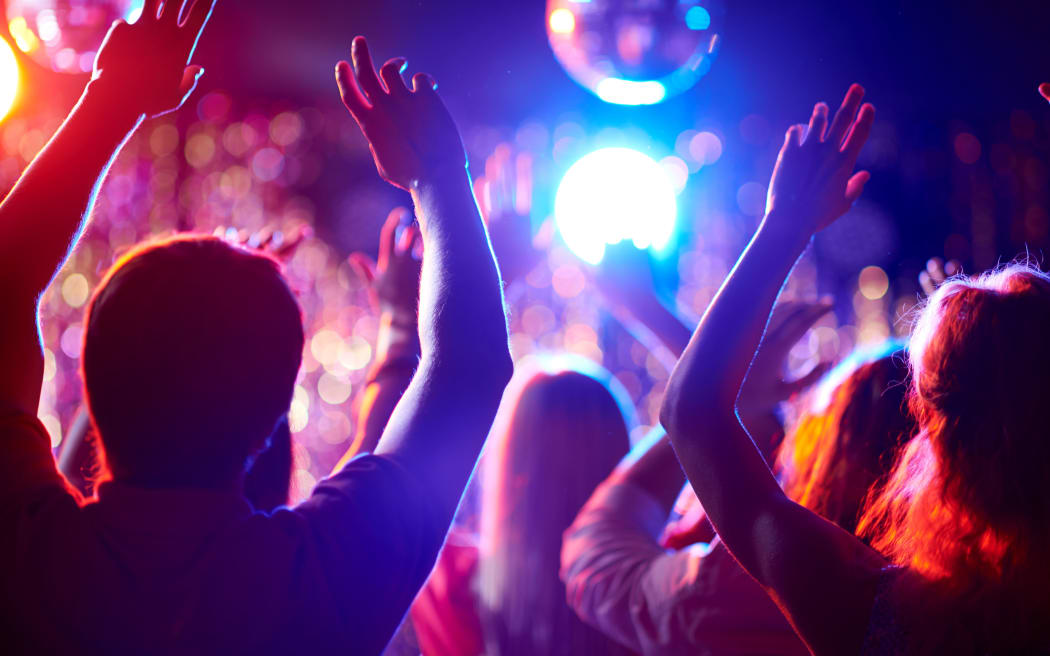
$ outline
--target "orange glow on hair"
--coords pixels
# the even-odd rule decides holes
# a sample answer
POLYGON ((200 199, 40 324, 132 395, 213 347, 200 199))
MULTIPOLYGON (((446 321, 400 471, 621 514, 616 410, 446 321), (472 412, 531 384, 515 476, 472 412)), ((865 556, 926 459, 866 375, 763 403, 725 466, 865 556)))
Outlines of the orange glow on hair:
POLYGON ((921 430, 905 447, 891 475, 868 503, 857 531, 892 561, 919 574, 926 592, 911 588, 902 603, 913 603, 911 615, 924 618, 920 633, 942 632, 924 643, 941 651, 957 631, 973 643, 1005 652, 1045 643, 1045 627, 1050 618, 1050 564, 1046 561, 1050 539, 1050 446, 1046 433, 1048 404, 1044 380, 1050 364, 1050 277, 1028 265, 1014 264, 976 278, 952 280, 939 288, 919 318, 911 341, 910 360, 913 376, 910 403, 921 430), (939 606, 947 623, 929 621, 929 614, 939 606))

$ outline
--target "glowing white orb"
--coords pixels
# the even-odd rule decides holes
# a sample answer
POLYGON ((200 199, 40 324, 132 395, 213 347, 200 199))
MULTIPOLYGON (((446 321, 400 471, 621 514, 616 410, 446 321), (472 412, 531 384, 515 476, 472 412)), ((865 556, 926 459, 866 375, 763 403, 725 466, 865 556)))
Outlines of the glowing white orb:
POLYGON ((606 244, 613 244, 629 239, 640 249, 660 250, 668 244, 674 232, 677 211, 674 185, 665 168, 648 156, 629 148, 603 148, 587 154, 572 165, 561 180, 556 194, 554 212, 556 226, 567 246, 581 259, 592 264, 600 262, 604 254, 606 244))

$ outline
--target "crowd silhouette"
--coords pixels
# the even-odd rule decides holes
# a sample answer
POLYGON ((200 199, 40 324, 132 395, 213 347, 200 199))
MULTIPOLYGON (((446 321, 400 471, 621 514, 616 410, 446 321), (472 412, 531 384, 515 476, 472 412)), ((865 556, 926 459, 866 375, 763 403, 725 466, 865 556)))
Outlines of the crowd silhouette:
POLYGON ((528 159, 499 149, 479 185, 470 180, 461 134, 427 73, 405 77, 403 58, 375 65, 363 36, 334 70, 338 92, 370 148, 380 177, 412 195, 413 209, 395 208, 383 225, 378 259, 357 252, 349 257, 379 321, 375 357, 358 399, 359 419, 346 456, 301 502, 289 506, 294 438, 287 419, 307 337, 299 303, 283 272, 282 259, 299 241, 269 249, 270 236, 237 241, 214 234, 185 233, 140 243, 113 264, 86 304, 81 361, 84 412, 57 465, 47 430, 36 416, 45 379, 38 301, 78 242, 115 154, 145 120, 181 109, 204 70, 190 61, 217 0, 146 0, 141 20, 115 23, 99 50, 92 79, 68 117, 0 205, 0 523, 0 619, 5 653, 193 654, 347 653, 360 654, 1005 654, 1050 652, 1050 491, 1050 456, 1041 373, 1050 367, 1050 277, 1028 259, 970 276, 935 265, 922 282, 928 293, 908 342, 891 341, 795 379, 783 377, 790 351, 833 305, 778 297, 815 233, 831 225, 857 201, 871 175, 854 169, 876 115, 855 84, 835 112, 818 102, 807 124, 789 127, 772 174, 764 219, 694 330, 658 298, 646 263, 631 246, 618 246, 589 274, 610 312, 657 356, 677 361, 663 398, 659 426, 632 446, 633 408, 614 376, 591 362, 548 353, 514 364, 509 348, 503 283, 524 275, 542 245, 527 226, 528 159), (788 421, 777 409, 809 390, 802 414, 788 421))

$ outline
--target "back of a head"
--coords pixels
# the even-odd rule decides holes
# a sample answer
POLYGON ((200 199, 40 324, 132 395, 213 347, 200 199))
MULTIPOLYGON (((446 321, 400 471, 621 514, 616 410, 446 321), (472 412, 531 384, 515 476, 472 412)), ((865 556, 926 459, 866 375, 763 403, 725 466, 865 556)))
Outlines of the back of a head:
POLYGON ((482 557, 479 569, 479 584, 489 653, 509 654, 546 653, 607 653, 614 643, 581 622, 566 604, 564 586, 558 576, 562 535, 597 485, 606 478, 631 447, 622 407, 610 390, 607 377, 568 371, 525 373, 511 387, 493 429, 485 464, 482 509, 482 557))
POLYGON ((914 425, 906 404, 908 372, 906 354, 899 343, 887 342, 878 351, 857 352, 831 373, 824 385, 834 385, 818 406, 802 415, 793 430, 786 435, 778 456, 778 468, 782 474, 786 493, 794 500, 851 532, 855 530, 864 498, 870 487, 890 470, 899 446, 914 434, 914 425))
POLYGON ((920 317, 909 346, 913 380, 911 403, 920 431, 904 449, 894 471, 865 513, 861 528, 884 554, 930 581, 960 621, 968 640, 994 650, 1028 649, 1038 640, 1046 648, 1045 624, 1050 618, 1050 567, 1045 556, 1050 545, 1050 441, 1046 440, 1050 412, 1044 379, 1050 365, 1050 277, 1028 265, 1014 264, 978 277, 954 279, 938 288, 920 317))
POLYGON ((274 260, 209 236, 179 236, 139 247, 120 259, 102 281, 87 309, 82 367, 87 401, 104 449, 108 470, 115 479, 145 487, 224 487, 236 480, 288 409, 301 358, 304 339, 300 309, 274 260))

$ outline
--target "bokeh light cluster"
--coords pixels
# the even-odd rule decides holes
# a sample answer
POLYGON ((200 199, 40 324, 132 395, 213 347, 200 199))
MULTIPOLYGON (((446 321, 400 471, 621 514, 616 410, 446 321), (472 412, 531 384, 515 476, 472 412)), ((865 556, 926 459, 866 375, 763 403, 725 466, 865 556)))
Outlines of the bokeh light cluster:
POLYGON ((91 72, 98 46, 113 22, 119 19, 135 20, 141 13, 144 0, 6 0, 6 15, 9 32, 18 48, 33 57, 37 62, 58 72, 82 73, 91 72))
MULTIPOLYGON (((326 169, 353 159, 356 167, 371 167, 368 151, 343 110, 242 105, 222 92, 211 92, 180 113, 147 123, 127 145, 101 190, 98 207, 80 245, 41 302, 46 382, 39 412, 58 446, 82 405, 78 372, 84 307, 92 290, 115 258, 137 241, 182 230, 251 232, 270 226, 287 235, 301 226, 346 222, 346 216, 325 216, 313 186, 326 169), (345 159, 335 162, 321 159, 334 151, 345 159)), ((873 200, 863 202, 825 233, 797 266, 785 290, 785 298, 810 299, 833 293, 838 305, 791 353, 790 369, 800 373, 820 361, 839 360, 857 346, 908 333, 907 318, 920 299, 917 277, 929 255, 960 259, 968 272, 994 265, 1000 252, 1018 252, 1027 244, 1050 246, 1050 170, 1045 162, 1050 123, 1019 110, 991 130, 958 123, 933 143, 912 143, 889 122, 878 122, 860 163, 878 178, 892 177, 921 191, 930 180, 951 177, 953 194, 946 202, 953 223, 941 252, 924 253, 923 260, 900 259, 896 224, 921 217, 895 217, 873 200)), ((475 165, 504 142, 533 160, 535 226, 550 219, 557 182, 575 160, 601 147, 629 147, 653 154, 679 196, 679 217, 670 255, 653 263, 658 283, 682 316, 693 322, 702 314, 761 217, 768 175, 782 139, 768 118, 752 113, 731 124, 701 118, 661 146, 638 126, 609 127, 569 114, 549 121, 529 119, 514 127, 465 126, 464 140, 475 165)), ((295 486, 300 496, 329 471, 350 443, 356 423, 354 402, 373 357, 378 323, 341 250, 318 228, 287 263, 287 272, 304 308, 307 342, 290 412, 295 441, 295 486)), ((587 266, 557 239, 529 273, 508 288, 512 351, 516 358, 543 352, 571 352, 600 362, 620 380, 639 410, 636 436, 654 426, 671 362, 640 342, 613 318, 589 279, 587 266)), ((0 182, 8 189, 60 122, 56 116, 13 117, 0 124, 0 182)), ((376 208, 375 226, 393 203, 376 208)))

